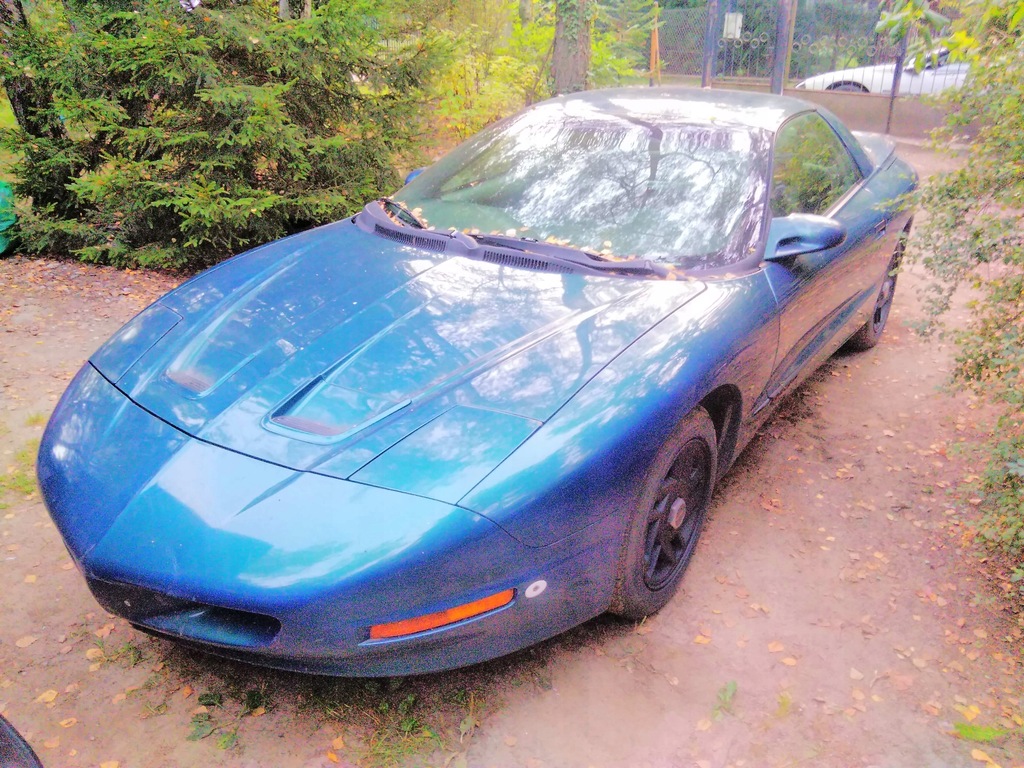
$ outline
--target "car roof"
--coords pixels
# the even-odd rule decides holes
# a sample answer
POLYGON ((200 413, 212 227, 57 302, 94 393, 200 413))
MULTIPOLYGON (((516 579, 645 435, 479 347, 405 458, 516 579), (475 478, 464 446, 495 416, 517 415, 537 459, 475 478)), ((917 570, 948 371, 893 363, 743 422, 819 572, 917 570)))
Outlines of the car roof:
POLYGON ((596 116, 600 114, 634 120, 647 120, 661 124, 688 124, 737 127, 774 132, 789 118, 797 114, 815 110, 815 106, 798 99, 757 92, 691 88, 677 86, 631 87, 587 91, 561 96, 551 100, 547 104, 563 103, 568 111, 579 111, 596 116))

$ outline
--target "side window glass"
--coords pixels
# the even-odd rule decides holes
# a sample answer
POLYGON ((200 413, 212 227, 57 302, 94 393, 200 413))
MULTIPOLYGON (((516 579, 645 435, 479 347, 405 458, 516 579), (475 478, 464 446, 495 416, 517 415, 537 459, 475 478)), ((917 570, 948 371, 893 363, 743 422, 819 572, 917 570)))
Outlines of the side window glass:
POLYGON ((784 216, 794 213, 823 214, 856 183, 863 177, 850 154, 826 121, 817 114, 811 113, 793 118, 781 128, 776 137, 774 156, 771 202, 774 216, 784 216))

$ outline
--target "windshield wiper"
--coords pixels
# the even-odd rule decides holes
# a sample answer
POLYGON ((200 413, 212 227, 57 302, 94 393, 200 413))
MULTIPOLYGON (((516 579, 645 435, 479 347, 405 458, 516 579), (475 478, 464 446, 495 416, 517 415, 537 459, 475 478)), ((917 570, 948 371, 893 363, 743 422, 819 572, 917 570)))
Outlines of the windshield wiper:
POLYGON ((571 246, 506 235, 481 234, 472 236, 478 243, 520 250, 528 253, 545 254, 560 258, 585 267, 603 272, 614 272, 630 274, 648 274, 664 277, 672 271, 664 265, 648 260, 621 260, 611 259, 585 249, 571 246))
POLYGON ((404 224, 412 227, 416 229, 426 230, 427 226, 416 214, 403 203, 394 199, 384 197, 377 201, 390 217, 404 224))
POLYGON ((441 232, 425 228, 422 222, 404 205, 387 198, 367 203, 362 212, 355 217, 355 223, 363 230, 402 244, 437 253, 457 255, 506 266, 564 273, 650 275, 664 277, 672 271, 667 267, 647 260, 617 261, 605 259, 599 255, 564 245, 499 235, 471 235, 455 230, 441 232))

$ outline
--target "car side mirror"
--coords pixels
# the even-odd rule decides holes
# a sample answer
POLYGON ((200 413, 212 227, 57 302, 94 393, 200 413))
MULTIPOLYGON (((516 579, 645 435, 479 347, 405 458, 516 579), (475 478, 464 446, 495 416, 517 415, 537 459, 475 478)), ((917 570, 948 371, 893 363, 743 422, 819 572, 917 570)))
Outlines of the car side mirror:
POLYGON ((821 251, 840 245, 846 238, 847 232, 843 224, 831 218, 810 214, 795 213, 788 216, 773 218, 769 229, 767 246, 764 258, 767 261, 783 261, 804 254, 821 251))
POLYGON ((404 184, 408 184, 420 174, 425 168, 419 168, 413 170, 405 177, 404 184))

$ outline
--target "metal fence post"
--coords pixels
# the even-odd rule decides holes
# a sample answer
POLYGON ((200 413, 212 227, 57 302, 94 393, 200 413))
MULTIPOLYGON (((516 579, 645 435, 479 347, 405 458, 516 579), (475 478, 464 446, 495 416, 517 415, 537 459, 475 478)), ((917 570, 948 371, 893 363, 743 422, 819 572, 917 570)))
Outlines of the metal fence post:
POLYGON ((778 0, 776 26, 774 58, 771 76, 771 92, 775 94, 782 94, 786 78, 791 44, 791 32, 795 18, 795 11, 792 6, 792 0, 778 0))
POLYGON ((702 66, 701 85, 706 88, 711 86, 717 53, 717 40, 719 32, 719 0, 708 0, 708 16, 705 31, 702 66))

